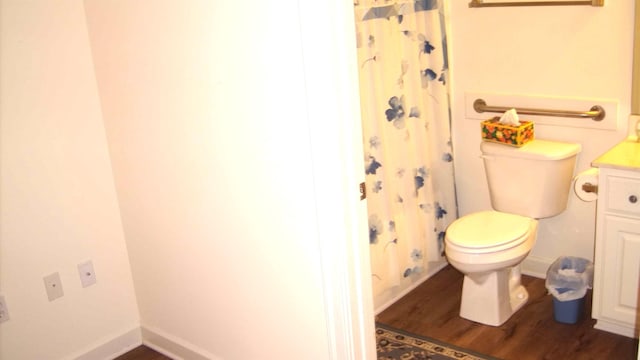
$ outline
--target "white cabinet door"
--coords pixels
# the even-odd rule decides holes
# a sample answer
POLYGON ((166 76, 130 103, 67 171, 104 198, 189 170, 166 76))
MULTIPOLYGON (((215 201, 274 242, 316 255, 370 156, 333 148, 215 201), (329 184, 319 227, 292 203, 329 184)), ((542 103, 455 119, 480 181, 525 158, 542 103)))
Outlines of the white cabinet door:
POLYGON ((600 314, 603 318, 627 324, 634 328, 639 323, 637 311, 638 305, 638 285, 640 281, 640 222, 636 219, 609 215, 605 215, 604 228, 604 241, 602 245, 602 258, 605 271, 600 284, 602 297, 601 302, 600 314))

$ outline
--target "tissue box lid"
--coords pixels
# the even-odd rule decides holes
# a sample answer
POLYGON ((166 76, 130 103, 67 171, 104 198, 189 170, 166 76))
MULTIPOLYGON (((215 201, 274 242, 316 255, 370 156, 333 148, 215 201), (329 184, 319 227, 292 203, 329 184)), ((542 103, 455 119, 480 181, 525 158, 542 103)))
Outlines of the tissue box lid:
POLYGON ((506 125, 500 124, 498 116, 481 122, 481 134, 483 140, 519 147, 534 139, 534 127, 533 122, 521 120, 521 126, 506 125))

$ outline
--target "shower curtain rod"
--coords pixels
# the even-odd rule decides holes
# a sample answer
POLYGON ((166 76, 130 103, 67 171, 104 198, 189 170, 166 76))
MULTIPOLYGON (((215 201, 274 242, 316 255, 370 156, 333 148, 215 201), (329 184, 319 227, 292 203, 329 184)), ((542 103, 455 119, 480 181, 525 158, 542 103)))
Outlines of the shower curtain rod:
POLYGON ((522 1, 518 2, 514 1, 508 2, 500 2, 484 3, 483 0, 473 0, 469 3, 469 7, 473 8, 488 7, 499 7, 522 6, 548 6, 571 5, 581 5, 600 6, 604 6, 604 0, 595 0, 573 1, 522 1))
MULTIPOLYGON (((603 120, 606 114, 604 108, 599 105, 595 105, 588 111, 555 110, 549 109, 516 108, 515 107, 516 112, 520 114, 549 116, 560 117, 583 118, 590 118, 595 121, 599 121, 603 120)), ((503 113, 513 108, 511 107, 488 106, 483 99, 476 99, 473 104, 474 110, 479 113, 490 112, 503 113)))

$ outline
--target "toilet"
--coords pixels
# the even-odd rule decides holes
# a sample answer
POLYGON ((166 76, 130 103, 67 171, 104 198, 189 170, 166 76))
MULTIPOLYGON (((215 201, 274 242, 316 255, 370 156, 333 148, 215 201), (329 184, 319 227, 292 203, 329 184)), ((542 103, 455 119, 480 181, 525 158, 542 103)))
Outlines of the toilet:
POLYGON ((450 264, 464 274, 460 316, 479 323, 494 326, 502 325, 528 301, 528 294, 520 280, 520 263, 526 258, 536 241, 538 225, 537 219, 551 217, 562 213, 566 208, 577 157, 582 148, 579 144, 567 143, 535 139, 519 148, 485 141, 480 146, 493 210, 471 213, 456 220, 447 228, 445 238, 445 254, 450 264))

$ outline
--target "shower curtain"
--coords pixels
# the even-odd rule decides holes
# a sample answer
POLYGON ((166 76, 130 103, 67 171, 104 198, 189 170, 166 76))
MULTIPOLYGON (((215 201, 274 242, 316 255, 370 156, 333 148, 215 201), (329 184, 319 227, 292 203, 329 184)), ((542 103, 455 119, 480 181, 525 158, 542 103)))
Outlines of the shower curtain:
POLYGON ((400 296, 423 280, 435 267, 444 263, 443 245, 445 230, 449 223, 457 217, 454 183, 450 129, 450 114, 447 82, 448 72, 445 31, 442 4, 436 0, 400 1, 360 0, 355 3, 355 8, 363 130, 368 198, 369 234, 374 304, 377 309, 400 296))

